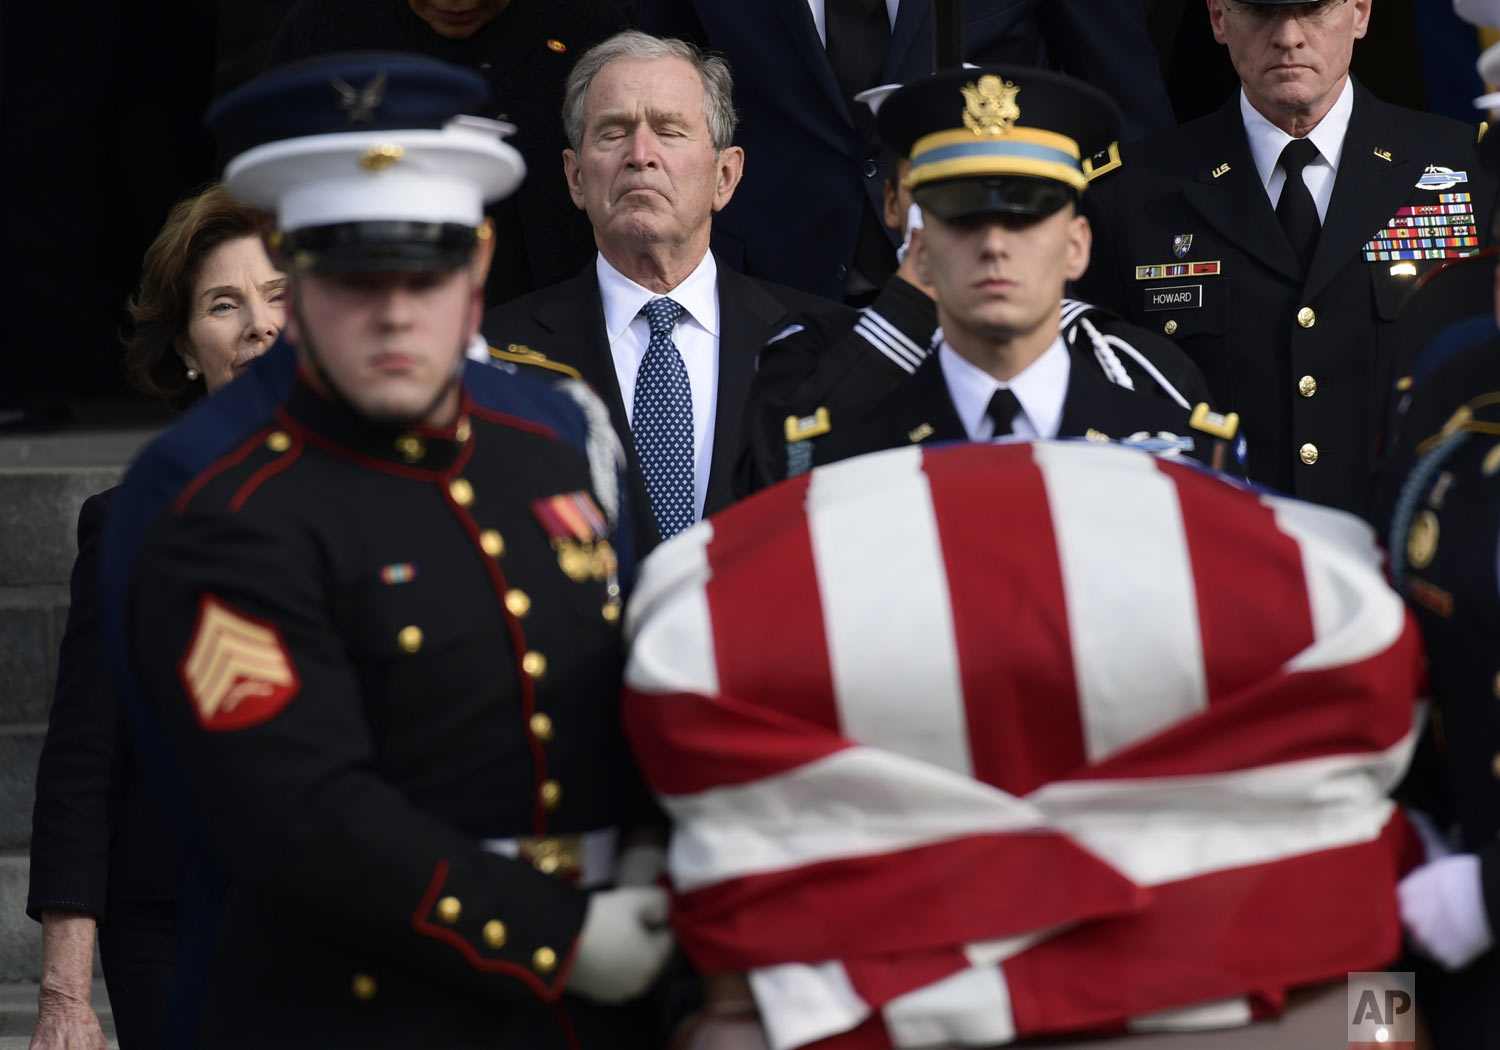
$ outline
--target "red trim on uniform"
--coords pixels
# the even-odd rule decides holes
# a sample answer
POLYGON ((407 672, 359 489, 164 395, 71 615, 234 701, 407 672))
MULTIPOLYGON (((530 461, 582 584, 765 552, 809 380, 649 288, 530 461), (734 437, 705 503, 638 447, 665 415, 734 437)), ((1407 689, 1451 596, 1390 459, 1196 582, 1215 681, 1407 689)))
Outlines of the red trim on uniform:
POLYGON ((289 468, 299 458, 304 446, 301 442, 294 439, 294 443, 288 451, 258 470, 236 493, 230 502, 229 508, 232 513, 238 512, 258 487, 270 478, 289 468))
POLYGON ((470 410, 470 415, 498 425, 507 426, 554 440, 558 439, 559 435, 555 429, 549 426, 506 413, 497 412, 474 405, 470 410))
POLYGON ((553 1004, 554 1013, 568 1050, 581 1050, 581 1045, 578 1040, 576 1033, 563 1003, 559 1001, 553 1004))
POLYGON ((355 452, 338 443, 319 434, 279 410, 276 415, 284 428, 294 433, 296 437, 310 445, 366 468, 416 481, 431 482, 440 476, 440 471, 426 470, 392 463, 355 452))
POLYGON ((468 511, 453 500, 446 483, 468 459, 466 455, 442 476, 442 496, 456 519, 469 536, 473 548, 490 576, 502 614, 512 641, 521 696, 521 724, 533 757, 533 834, 542 835, 546 834, 546 811, 540 799, 540 787, 547 778, 546 756, 541 743, 530 728, 530 720, 536 709, 533 679, 520 666, 528 650, 525 635, 517 618, 511 613, 504 600, 508 584, 497 560, 484 552, 480 540, 480 528, 468 511))
POLYGON ((179 494, 173 505, 173 514, 181 514, 194 495, 214 477, 231 467, 239 463, 264 442, 267 436, 276 428, 272 426, 267 426, 258 431, 233 452, 212 463, 196 476, 179 494))
POLYGON ((431 923, 427 918, 437 901, 450 870, 449 861, 440 858, 436 863, 432 878, 412 917, 411 923, 414 933, 447 943, 455 948, 474 969, 488 973, 509 974, 524 983, 544 1002, 555 1002, 561 994, 564 982, 559 979, 554 988, 549 988, 529 969, 505 960, 483 958, 465 938, 454 930, 431 923))

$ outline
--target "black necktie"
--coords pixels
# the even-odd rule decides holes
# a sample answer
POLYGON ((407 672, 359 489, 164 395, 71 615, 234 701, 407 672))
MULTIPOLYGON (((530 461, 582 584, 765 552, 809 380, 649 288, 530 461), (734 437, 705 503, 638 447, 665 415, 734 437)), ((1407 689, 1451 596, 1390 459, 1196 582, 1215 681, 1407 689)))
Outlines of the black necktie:
POLYGON ((986 409, 986 414, 994 424, 994 437, 998 438, 1012 434, 1014 418, 1023 410, 1011 388, 998 388, 993 395, 986 409))
POLYGON ((863 133, 871 117, 868 107, 853 101, 854 95, 877 84, 884 66, 890 43, 890 28, 885 0, 825 0, 826 53, 838 84, 858 128, 863 133))
POLYGON ((1308 269, 1320 234, 1320 222, 1315 204, 1303 178, 1303 168, 1320 156, 1316 146, 1306 138, 1289 141, 1277 161, 1287 176, 1276 209, 1276 213, 1289 241, 1300 261, 1304 275, 1308 269))

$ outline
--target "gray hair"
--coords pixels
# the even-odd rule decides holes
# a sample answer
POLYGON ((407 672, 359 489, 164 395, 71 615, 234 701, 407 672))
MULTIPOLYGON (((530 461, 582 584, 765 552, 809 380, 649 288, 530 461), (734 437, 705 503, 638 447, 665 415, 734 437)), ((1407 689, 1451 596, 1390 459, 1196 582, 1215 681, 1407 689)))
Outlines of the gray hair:
POLYGON ((724 58, 706 53, 691 42, 673 38, 658 38, 637 30, 625 30, 597 44, 580 57, 567 79, 562 114, 565 131, 570 145, 575 152, 580 149, 586 126, 585 99, 592 80, 609 63, 618 59, 646 61, 673 58, 687 62, 698 71, 704 90, 704 114, 714 149, 720 151, 732 146, 737 120, 732 99, 732 74, 724 58))

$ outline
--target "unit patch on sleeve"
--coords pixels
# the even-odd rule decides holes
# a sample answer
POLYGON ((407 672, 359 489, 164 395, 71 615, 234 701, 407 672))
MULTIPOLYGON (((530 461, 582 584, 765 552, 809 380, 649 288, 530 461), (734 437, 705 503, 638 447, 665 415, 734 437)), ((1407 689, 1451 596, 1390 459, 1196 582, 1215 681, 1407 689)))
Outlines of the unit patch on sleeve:
POLYGON ((299 691, 301 683, 280 634, 274 626, 236 611, 209 592, 201 599, 197 623, 190 644, 179 665, 179 676, 203 730, 232 732, 266 722, 280 712, 299 691))

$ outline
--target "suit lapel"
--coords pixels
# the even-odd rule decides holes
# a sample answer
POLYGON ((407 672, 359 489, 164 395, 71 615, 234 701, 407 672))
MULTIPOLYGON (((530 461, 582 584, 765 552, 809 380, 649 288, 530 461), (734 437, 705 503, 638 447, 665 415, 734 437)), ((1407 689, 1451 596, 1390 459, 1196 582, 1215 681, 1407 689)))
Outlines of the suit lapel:
POLYGON ((756 358, 765 340, 776 333, 771 328, 787 314, 784 306, 749 279, 728 267, 716 256, 719 309, 719 341, 714 430, 704 511, 705 517, 733 503, 733 473, 740 446, 743 414, 755 368, 756 358))
POLYGON ((661 541, 644 486, 643 475, 631 436, 629 422, 607 338, 602 299, 595 263, 591 262, 560 295, 547 296, 534 315, 535 323, 556 335, 557 357, 574 366, 607 406, 614 429, 621 439, 626 456, 639 545, 644 552, 661 541))
POLYGON ((890 417, 893 421, 891 447, 900 447, 908 444, 968 440, 968 435, 956 411, 939 362, 939 354, 933 353, 924 360, 905 387, 897 396, 897 411, 890 417))
MULTIPOLYGON (((898 6, 896 21, 892 28, 891 40, 881 78, 881 83, 891 83, 900 79, 899 72, 907 61, 908 55, 920 37, 925 36, 929 43, 931 39, 930 16, 930 0, 904 0, 898 6), (923 26, 929 27, 925 35, 920 32, 923 26)), ((930 56, 920 63, 921 68, 928 69, 931 63, 930 56)))
POLYGON ((807 0, 774 0, 795 46, 813 79, 844 122, 853 130, 854 123, 827 58, 826 51, 821 41, 807 0))
POLYGON ((1329 206, 1304 288, 1304 299, 1311 300, 1349 261, 1361 258, 1359 249, 1379 231, 1411 194, 1423 168, 1423 157, 1403 156, 1396 141, 1382 140, 1382 129, 1392 126, 1384 114, 1387 107, 1356 82, 1354 104, 1329 206))
MULTIPOLYGON (((1298 274, 1301 267, 1278 221, 1259 178, 1244 130, 1237 91, 1206 125, 1204 134, 1198 141, 1189 162, 1189 179, 1181 189, 1189 204, 1228 239, 1276 271, 1287 274, 1298 274)), ((1173 246, 1163 243, 1163 254, 1173 246)), ((1155 256, 1145 262, 1159 261, 1155 256)))

